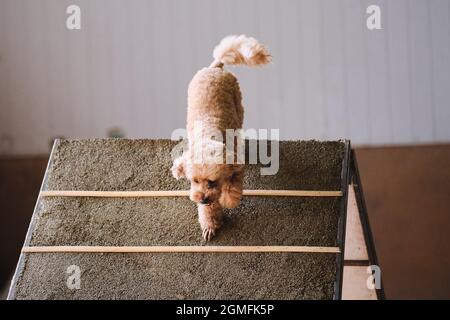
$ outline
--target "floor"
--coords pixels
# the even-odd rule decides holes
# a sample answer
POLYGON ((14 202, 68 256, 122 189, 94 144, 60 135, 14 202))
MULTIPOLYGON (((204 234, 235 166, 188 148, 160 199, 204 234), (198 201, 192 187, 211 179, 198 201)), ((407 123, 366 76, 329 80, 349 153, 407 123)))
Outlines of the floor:
POLYGON ((450 195, 450 145, 431 146, 357 149, 357 153, 370 220, 374 236, 387 298, 400 299, 450 299, 450 237, 449 233, 450 217, 449 211, 450 195))
POLYGON ((17 261, 20 249, 22 245, 36 200, 37 194, 41 184, 47 161, 45 157, 34 157, 32 158, 18 158, 13 159, 5 158, 0 158, 0 201, 1 205, 0 218, 0 298, 5 295, 5 287, 15 269, 15 265, 17 261))
MULTIPOLYGON (((450 299, 450 237, 448 233, 450 218, 448 207, 450 200, 450 145, 370 148, 358 148, 357 153, 370 220, 373 231, 387 298, 394 299, 450 299)), ((2 207, 0 214, 0 287, 4 287, 14 269, 34 205, 46 164, 46 157, 13 159, 0 158, 0 200, 2 207)), ((0 289, 0 297, 5 289, 0 289)))

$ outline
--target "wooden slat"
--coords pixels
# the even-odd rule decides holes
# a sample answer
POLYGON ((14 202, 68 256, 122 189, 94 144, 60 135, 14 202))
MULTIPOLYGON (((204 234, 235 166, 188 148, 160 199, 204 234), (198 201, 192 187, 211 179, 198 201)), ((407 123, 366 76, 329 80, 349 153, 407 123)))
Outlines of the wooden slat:
MULTIPOLYGON (((171 190, 137 191, 94 191, 72 190, 48 190, 46 191, 41 191, 39 196, 46 197, 137 197, 166 197, 189 196, 189 190, 171 190)), ((299 190, 243 190, 243 196, 275 196, 298 197, 339 197, 343 195, 341 191, 299 190)))
POLYGON ((22 247, 22 252, 27 253, 177 253, 181 252, 196 253, 241 253, 264 252, 272 253, 281 252, 314 253, 339 253, 340 249, 337 247, 325 247, 303 246, 32 246, 22 247))
POLYGON ((48 191, 42 191, 39 196, 48 197, 113 197, 123 197, 121 198, 130 197, 168 197, 185 196, 189 196, 189 190, 172 190, 164 191, 166 190, 156 191, 93 191, 71 190, 52 190, 48 191))
POLYGON ((330 191, 308 190, 244 190, 243 193, 244 196, 281 196, 304 197, 338 197, 342 196, 342 191, 330 191))
POLYGON ((344 269, 343 281, 343 285, 342 300, 377 300, 376 290, 367 288, 367 279, 369 278, 370 274, 367 273, 367 266, 345 266, 344 269))
POLYGON ((345 249, 345 260, 356 260, 360 261, 365 260, 369 260, 362 227, 360 219, 354 191, 353 185, 349 185, 349 189, 347 211, 347 215, 345 249))

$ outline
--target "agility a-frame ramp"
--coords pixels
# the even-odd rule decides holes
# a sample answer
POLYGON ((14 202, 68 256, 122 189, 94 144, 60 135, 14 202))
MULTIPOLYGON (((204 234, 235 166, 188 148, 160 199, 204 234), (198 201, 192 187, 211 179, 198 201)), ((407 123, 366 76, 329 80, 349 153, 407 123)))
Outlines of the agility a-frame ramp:
POLYGON ((171 151, 177 142, 161 140, 96 139, 92 140, 57 140, 54 145, 41 189, 7 299, 383 299, 383 293, 378 274, 376 257, 355 156, 348 141, 280 141, 279 169, 276 175, 261 176, 259 164, 246 164, 245 191, 240 207, 228 211, 225 225, 211 242, 205 243, 202 239, 196 216, 196 206, 187 198, 188 182, 171 178, 171 151))

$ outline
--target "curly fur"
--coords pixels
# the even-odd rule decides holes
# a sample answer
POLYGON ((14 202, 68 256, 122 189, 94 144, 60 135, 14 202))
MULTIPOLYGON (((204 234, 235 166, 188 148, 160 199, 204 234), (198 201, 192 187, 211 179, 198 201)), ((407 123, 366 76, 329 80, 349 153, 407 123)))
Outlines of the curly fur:
POLYGON ((198 204, 199 221, 204 239, 209 240, 213 237, 222 224, 223 216, 223 208, 234 208, 239 204, 242 196, 243 173, 243 165, 235 163, 209 163, 205 161, 199 163, 195 157, 194 152, 196 146, 201 146, 209 155, 225 158, 225 146, 224 141, 218 141, 217 136, 219 131, 224 138, 226 129, 242 129, 244 113, 240 88, 236 77, 230 72, 223 70, 223 65, 231 65, 242 64, 250 66, 265 64, 271 61, 271 57, 265 47, 252 38, 242 36, 230 36, 223 39, 215 49, 213 54, 214 60, 211 65, 198 71, 190 82, 188 92, 187 130, 188 134, 189 148, 180 158, 175 159, 172 169, 173 176, 178 179, 184 177, 191 180, 190 199, 198 204), (200 123, 202 132, 196 132, 200 123), (223 150, 217 155, 216 150, 223 150))

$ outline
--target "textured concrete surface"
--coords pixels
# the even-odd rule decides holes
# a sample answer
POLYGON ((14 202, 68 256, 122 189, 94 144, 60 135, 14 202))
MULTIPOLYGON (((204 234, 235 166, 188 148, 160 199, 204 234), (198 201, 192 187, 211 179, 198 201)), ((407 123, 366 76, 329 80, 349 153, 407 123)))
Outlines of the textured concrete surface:
MULTIPOLYGON (((25 254, 19 279, 15 285, 15 297, 21 299, 146 298, 150 299, 161 298, 249 298, 298 299, 303 298, 326 299, 332 298, 336 256, 331 254, 48 254, 25 254), (69 290, 66 285, 67 267, 73 264, 78 265, 82 271, 81 290, 69 290)), ((186 198, 121 199, 53 198, 40 200, 35 220, 30 245, 194 245, 203 244, 196 217, 196 206, 186 198)), ((85 140, 81 141, 61 141, 55 150, 45 187, 50 190, 166 190, 188 188, 187 181, 177 181, 170 176, 170 151, 176 143, 166 140, 85 140)), ((245 198, 238 208, 228 211, 227 223, 211 244, 218 245, 306 245, 335 246, 339 208, 339 198, 268 198, 245 198)), ((280 146, 280 172, 274 176, 259 176, 259 165, 249 165, 246 174, 245 189, 302 189, 339 190, 342 158, 344 144, 337 142, 283 142, 280 146)))
POLYGON ((333 290, 335 255, 282 253, 272 254, 252 253, 230 254, 220 253, 184 254, 80 254, 33 254, 28 257, 27 268, 21 281, 17 296, 18 299, 331 299, 333 290), (66 285, 68 275, 66 271, 71 264, 81 267, 81 290, 69 290, 66 285))
MULTIPOLYGON (((83 198, 48 198, 42 201, 32 240, 30 245, 103 245, 107 246, 124 245, 197 245, 203 241, 197 219, 196 205, 186 197, 181 198, 109 199, 83 198)), ((302 245, 335 246, 337 215, 331 214, 339 211, 339 198, 314 199, 310 198, 265 198, 245 197, 237 210, 228 210, 227 223, 209 243, 219 245, 302 245)))

